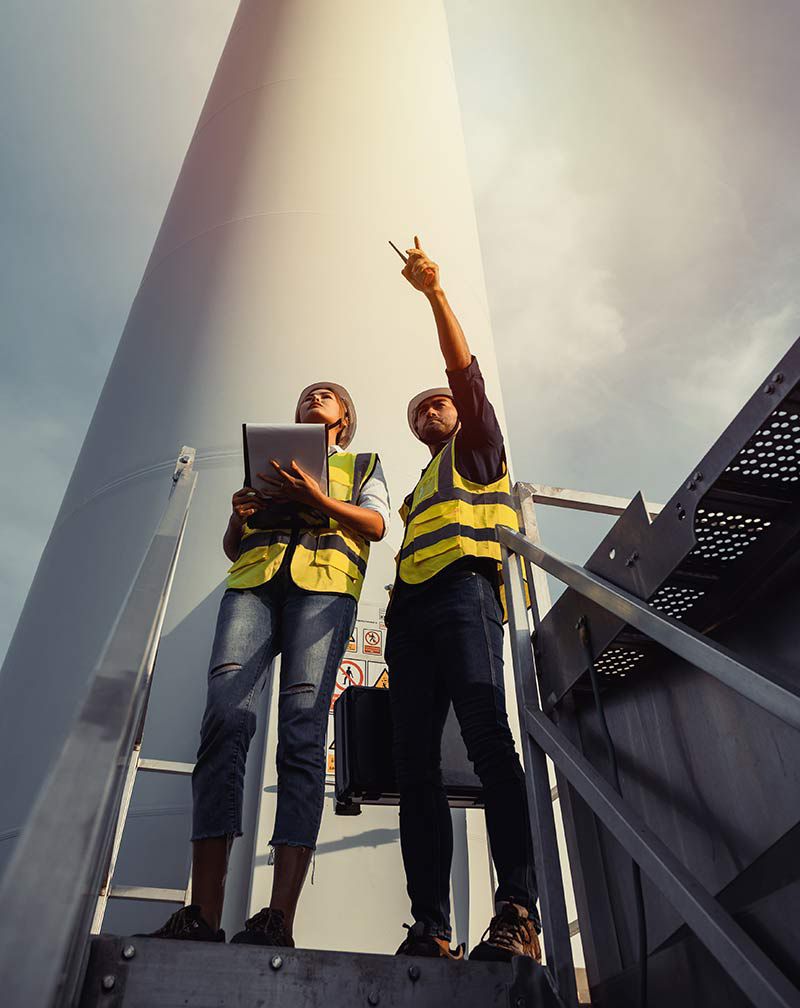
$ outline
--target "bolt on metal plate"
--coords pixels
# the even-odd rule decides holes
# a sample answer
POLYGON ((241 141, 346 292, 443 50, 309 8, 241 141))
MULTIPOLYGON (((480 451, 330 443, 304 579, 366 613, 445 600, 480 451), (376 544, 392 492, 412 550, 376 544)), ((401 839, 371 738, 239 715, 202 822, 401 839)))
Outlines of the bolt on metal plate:
POLYGON ((116 982, 116 977, 113 975, 105 975, 102 980, 102 988, 107 991, 113 990, 116 982))

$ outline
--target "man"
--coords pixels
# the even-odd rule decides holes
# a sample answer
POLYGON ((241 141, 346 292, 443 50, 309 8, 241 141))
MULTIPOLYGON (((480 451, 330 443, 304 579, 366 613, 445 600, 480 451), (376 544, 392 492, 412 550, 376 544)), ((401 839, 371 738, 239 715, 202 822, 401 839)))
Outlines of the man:
POLYGON ((414 923, 397 954, 459 958, 463 953, 451 951, 449 891, 452 850, 452 825, 440 769, 442 730, 451 701, 469 754, 484 789, 487 826, 498 879, 495 916, 470 959, 507 960, 518 954, 540 959, 535 877, 523 772, 508 724, 503 683, 503 612, 500 598, 501 554, 495 528, 501 524, 517 527, 505 457, 503 438, 478 366, 440 284, 438 266, 422 251, 417 237, 402 273, 412 286, 426 296, 432 308, 450 387, 432 388, 410 400, 407 419, 414 435, 429 448, 431 459, 402 508, 405 529, 388 618, 387 656, 400 801, 401 845, 414 923))

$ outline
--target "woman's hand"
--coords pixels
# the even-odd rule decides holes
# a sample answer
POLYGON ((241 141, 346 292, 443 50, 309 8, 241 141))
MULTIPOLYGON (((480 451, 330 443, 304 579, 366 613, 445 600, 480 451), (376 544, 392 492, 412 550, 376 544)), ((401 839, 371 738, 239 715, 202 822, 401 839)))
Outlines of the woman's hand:
POLYGON ((232 495, 232 513, 231 520, 241 528, 254 513, 265 508, 268 500, 261 491, 248 487, 244 487, 232 495))
POLYGON ((284 470, 276 460, 271 460, 271 464, 275 472, 269 475, 258 473, 259 477, 276 489, 278 495, 284 498, 318 508, 328 499, 321 489, 317 481, 293 460, 290 466, 291 472, 284 470))

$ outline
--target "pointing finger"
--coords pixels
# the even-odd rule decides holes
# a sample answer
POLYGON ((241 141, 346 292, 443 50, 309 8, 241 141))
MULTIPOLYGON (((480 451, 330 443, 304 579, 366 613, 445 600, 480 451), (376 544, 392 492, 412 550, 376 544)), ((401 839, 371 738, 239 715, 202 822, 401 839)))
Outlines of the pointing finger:
POLYGON ((414 240, 416 249, 421 249, 420 241, 419 240, 418 236, 415 235, 414 240))

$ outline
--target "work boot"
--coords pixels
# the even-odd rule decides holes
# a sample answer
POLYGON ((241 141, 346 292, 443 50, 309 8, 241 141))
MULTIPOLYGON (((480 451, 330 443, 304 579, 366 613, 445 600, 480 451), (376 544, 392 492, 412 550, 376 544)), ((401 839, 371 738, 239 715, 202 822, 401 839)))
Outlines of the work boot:
POLYGON ((171 915, 165 924, 159 929, 154 932, 134 935, 133 937, 147 937, 184 940, 218 942, 225 942, 225 932, 221 928, 215 932, 208 924, 201 915, 199 905, 191 904, 180 909, 171 915))
POLYGON ((490 923, 480 942, 470 954, 470 960, 483 961, 509 961, 515 956, 526 956, 532 958, 537 962, 541 963, 541 950, 536 928, 526 909, 511 902, 504 904, 490 923))
POLYGON ((454 950, 450 949, 448 940, 436 937, 427 932, 424 922, 416 922, 413 926, 403 925, 408 931, 408 935, 402 943, 395 954, 400 955, 427 957, 435 957, 456 960, 462 960, 464 956, 464 947, 460 945, 454 950))
POLYGON ((231 939, 231 943, 237 943, 275 947, 295 947, 293 939, 287 934, 283 911, 266 907, 245 922, 245 929, 234 935, 231 939))

